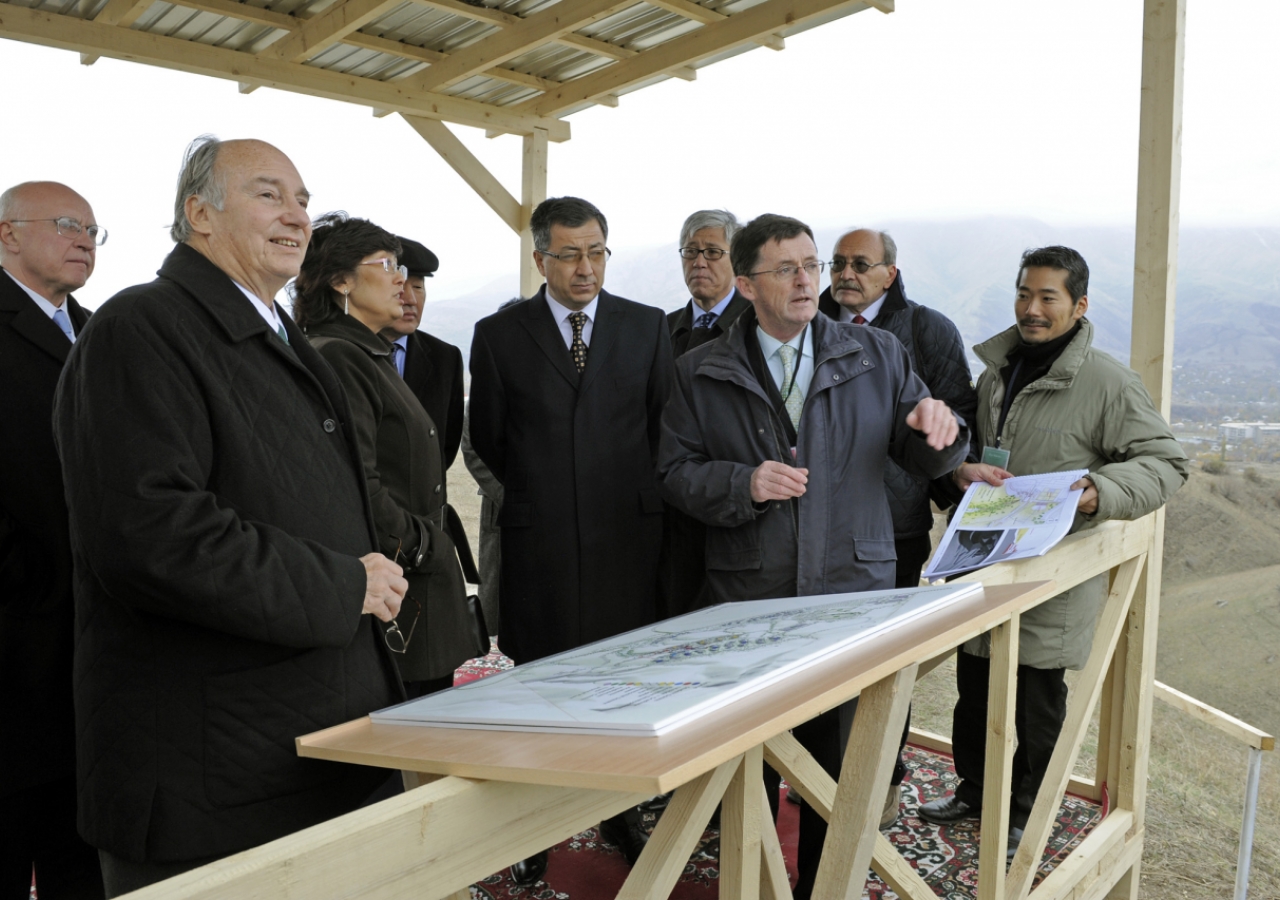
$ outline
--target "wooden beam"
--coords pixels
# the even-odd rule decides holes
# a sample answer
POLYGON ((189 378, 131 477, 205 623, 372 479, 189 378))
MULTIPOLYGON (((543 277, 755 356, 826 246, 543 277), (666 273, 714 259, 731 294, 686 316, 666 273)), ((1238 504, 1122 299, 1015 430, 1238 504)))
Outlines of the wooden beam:
POLYGON ((548 155, 547 135, 536 129, 533 134, 523 137, 522 159, 521 211, 519 264, 521 297, 530 297, 537 291, 543 279, 534 262, 534 240, 529 224, 533 210, 547 197, 548 155))
POLYGON ((409 84, 416 90, 427 90, 455 82, 500 64, 530 49, 555 39, 625 6, 633 4, 635 0, 562 0, 522 20, 519 28, 507 28, 464 48, 420 75, 409 84))
POLYGON ((126 28, 132 26, 141 15, 150 5, 150 0, 111 0, 93 17, 93 21, 108 25, 116 25, 126 28))
POLYGON ((465 146, 442 121, 404 114, 405 121, 409 123, 490 207, 514 231, 519 232, 521 228, 521 205, 465 146))
POLYGON ((303 65, 259 58, 244 53, 195 42, 111 26, 9 4, 0 4, 0 36, 78 52, 86 52, 239 82, 246 81, 268 87, 478 127, 518 134, 529 134, 535 129, 545 129, 551 141, 569 140, 569 123, 552 118, 538 117, 459 98, 415 90, 406 83, 388 83, 303 65))
POLYGON ((241 94, 247 95, 252 93, 258 89, 259 85, 249 82, 242 82, 238 82, 238 92, 241 94))
POLYGON ((982 835, 997 839, 979 841, 977 900, 1004 900, 1006 842, 1002 839, 1009 831, 1013 755, 1017 741, 1015 722, 1020 615, 1015 615, 991 631, 991 653, 989 663, 987 734, 983 774, 982 835))
POLYGON ((263 50, 260 57, 287 62, 300 63, 319 54, 352 33, 390 10, 403 4, 405 0, 342 0, 320 14, 307 20, 286 37, 263 50))
MULTIPOLYGON (((745 753, 723 797, 721 821, 719 897, 737 900, 759 900, 763 844, 761 838, 764 816, 771 810, 762 791, 762 747, 756 746, 745 753)), ((774 827, 770 820, 768 827, 774 827)))
POLYGON ((1154 685, 1155 698, 1255 749, 1266 751, 1275 751, 1275 740, 1274 736, 1242 721, 1176 689, 1157 681, 1154 685))
POLYGON ((86 66, 92 66, 101 58, 96 54, 84 53, 80 53, 79 58, 80 64, 86 66))
POLYGON ((599 56, 615 60, 627 60, 639 55, 639 51, 579 34, 569 33, 556 37, 555 42, 574 49, 592 53, 599 56))
POLYGON ((743 44, 753 43, 755 39, 819 16, 841 11, 853 12, 867 7, 863 0, 768 0, 763 3, 660 45, 637 56, 578 79, 567 82, 559 89, 514 108, 544 115, 554 115, 571 109, 595 96, 616 92, 629 86, 743 44))
POLYGON ((429 64, 433 64, 447 58, 446 53, 415 45, 372 35, 357 30, 342 38, 342 43, 362 49, 370 50, 429 64))
POLYGON ((287 31, 292 31, 301 25, 306 20, 233 0, 165 0, 178 6, 232 17, 263 26, 277 28, 287 31))
POLYGON ((1170 413, 1173 336, 1176 288, 1180 190, 1183 71, 1186 0, 1145 0, 1142 66, 1131 354, 1131 366, 1140 374, 1157 407, 1167 419, 1170 413))
POLYGON ((475 21, 506 27, 518 24, 523 21, 521 17, 489 7, 462 2, 462 0, 416 0, 423 5, 475 21))
MULTIPOLYGON (((646 0, 649 4, 679 15, 701 24, 711 24, 725 20, 729 16, 701 5, 691 0, 646 0)), ((775 34, 759 36, 754 42, 762 46, 779 51, 784 49, 784 43, 783 38, 775 34)))

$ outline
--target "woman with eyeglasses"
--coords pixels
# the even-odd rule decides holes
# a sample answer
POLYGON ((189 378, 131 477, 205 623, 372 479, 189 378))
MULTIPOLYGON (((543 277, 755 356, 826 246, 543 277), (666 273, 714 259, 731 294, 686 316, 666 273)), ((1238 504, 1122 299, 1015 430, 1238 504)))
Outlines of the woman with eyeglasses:
POLYGON ((451 686, 454 669, 468 658, 484 653, 469 617, 463 576, 454 544, 443 528, 446 515, 443 466, 434 423, 395 369, 391 345, 379 333, 402 315, 401 293, 408 275, 397 260, 402 248, 396 236, 366 220, 335 213, 318 218, 299 274, 292 288, 295 319, 341 380, 351 404, 351 422, 361 451, 381 552, 402 566, 410 586, 397 619, 384 628, 384 636, 397 661, 410 698, 451 686))

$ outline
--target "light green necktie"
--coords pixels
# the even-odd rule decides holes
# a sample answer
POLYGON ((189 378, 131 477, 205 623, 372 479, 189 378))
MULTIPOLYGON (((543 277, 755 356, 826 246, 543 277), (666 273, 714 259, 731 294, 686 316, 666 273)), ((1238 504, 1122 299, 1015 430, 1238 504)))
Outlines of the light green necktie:
POLYGON ((802 392, 798 390, 794 384, 796 349, 788 344, 784 344, 777 350, 783 365, 783 381, 781 389, 786 409, 794 427, 798 430, 804 398, 802 392))
POLYGON ((277 332, 280 337, 286 344, 290 343, 287 333, 282 323, 277 325, 277 332))

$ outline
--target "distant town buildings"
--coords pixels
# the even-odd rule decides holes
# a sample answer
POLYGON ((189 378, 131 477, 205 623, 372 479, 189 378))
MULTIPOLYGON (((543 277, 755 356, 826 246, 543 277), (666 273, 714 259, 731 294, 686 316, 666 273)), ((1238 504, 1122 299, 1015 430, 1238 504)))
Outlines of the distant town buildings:
POLYGON ((1246 422, 1224 421, 1219 428, 1220 437, 1228 441, 1233 441, 1237 442, 1249 440, 1257 441, 1272 440, 1280 440, 1280 424, 1264 422, 1246 422))

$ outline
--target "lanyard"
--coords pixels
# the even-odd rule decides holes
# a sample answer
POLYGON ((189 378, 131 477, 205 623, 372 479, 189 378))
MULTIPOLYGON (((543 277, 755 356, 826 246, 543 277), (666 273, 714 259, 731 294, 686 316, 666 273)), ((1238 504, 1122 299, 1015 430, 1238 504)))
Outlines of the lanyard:
POLYGON ((998 422, 995 443, 995 448, 1000 448, 1002 431, 1014 397, 1014 389, 1023 361, 1020 357, 1015 364, 1008 381, 1002 403, 1001 410, 998 422))

